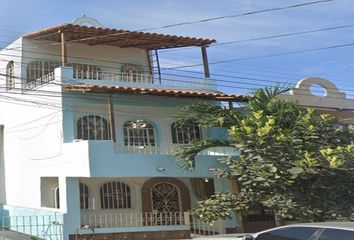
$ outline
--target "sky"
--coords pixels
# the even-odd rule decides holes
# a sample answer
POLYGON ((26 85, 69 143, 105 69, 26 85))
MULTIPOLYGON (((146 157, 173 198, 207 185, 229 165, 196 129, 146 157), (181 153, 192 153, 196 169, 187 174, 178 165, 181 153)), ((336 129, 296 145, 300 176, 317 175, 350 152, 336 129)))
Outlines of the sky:
MULTIPOLYGON (((277 83, 293 85, 301 79, 309 77, 321 77, 334 82, 340 90, 346 92, 348 98, 354 99, 354 0, 336 0, 275 11, 262 12, 261 10, 280 8, 303 3, 317 1, 315 0, 179 0, 157 0, 153 1, 133 0, 128 1, 114 0, 62 0, 58 1, 38 0, 0 0, 0 47, 4 47, 25 33, 70 22, 83 14, 96 19, 105 27, 132 30, 155 28, 152 32, 212 39, 216 39, 218 44, 208 47, 208 56, 212 78, 216 80, 219 90, 229 93, 243 94, 251 92, 258 88, 266 86, 270 87, 277 83), (165 28, 163 26, 185 22, 195 22, 205 19, 222 17, 223 16, 238 15, 238 17, 229 17, 203 22, 165 28), (260 13, 245 15, 243 14, 260 10, 260 13), (274 37, 280 35, 290 35, 292 36, 274 37), (329 28, 337 28, 324 31, 329 28), (297 34, 310 31, 305 34, 297 34), (235 43, 223 44, 229 42, 235 43)), ((202 63, 200 48, 181 48, 174 50, 160 50, 159 55, 162 68, 180 67, 176 70, 168 70, 180 76, 202 77, 202 68, 198 66, 179 68, 183 66, 188 66, 202 63)), ((321 88, 314 88, 314 94, 322 94, 321 88)))

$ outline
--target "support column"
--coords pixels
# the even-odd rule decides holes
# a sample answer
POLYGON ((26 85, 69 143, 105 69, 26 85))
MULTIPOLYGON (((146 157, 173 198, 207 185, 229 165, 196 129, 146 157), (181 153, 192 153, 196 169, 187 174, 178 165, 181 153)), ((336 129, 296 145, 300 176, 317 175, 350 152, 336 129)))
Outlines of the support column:
MULTIPOLYGON (((65 143, 68 142, 72 142, 75 138, 75 120, 74 115, 73 101, 75 101, 71 98, 67 98, 63 97, 61 102, 63 110, 62 116, 63 126, 63 138, 65 143)), ((61 83, 62 84, 72 79, 73 75, 73 68, 71 67, 60 67, 55 69, 55 80, 61 83)))
MULTIPOLYGON (((226 192, 232 192, 232 187, 230 184, 229 180, 224 178, 214 178, 214 183, 215 193, 226 192)), ((231 218, 230 218, 223 220, 224 225, 226 233, 230 233, 235 232, 235 230, 237 226, 238 222, 236 225, 236 218, 235 214, 231 214, 231 218)))
POLYGON ((61 209, 65 212, 63 216, 64 225, 63 232, 63 240, 69 240, 68 235, 74 235, 81 224, 80 219, 81 212, 80 207, 80 202, 79 178, 67 177, 59 177, 60 195, 60 203, 61 209))
POLYGON ((66 66, 67 64, 67 50, 66 39, 66 35, 64 31, 62 31, 60 32, 61 36, 61 66, 66 66))
POLYGON ((108 99, 108 105, 109 121, 109 125, 110 135, 114 143, 115 141, 116 143, 115 126, 114 114, 113 107, 112 98, 112 94, 109 94, 108 99))
POLYGON ((209 66, 208 61, 207 52, 206 50, 207 46, 203 46, 201 47, 203 62, 204 70, 205 78, 210 78, 209 66))

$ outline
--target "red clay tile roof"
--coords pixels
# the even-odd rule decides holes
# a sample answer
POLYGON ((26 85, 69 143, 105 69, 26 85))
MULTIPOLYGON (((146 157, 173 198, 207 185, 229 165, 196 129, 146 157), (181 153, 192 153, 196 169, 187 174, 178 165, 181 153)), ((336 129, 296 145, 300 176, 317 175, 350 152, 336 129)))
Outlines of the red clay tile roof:
POLYGON ((92 27, 70 24, 64 24, 44 29, 24 35, 25 38, 32 39, 48 40, 57 42, 61 42, 61 32, 65 32, 67 42, 78 43, 82 43, 90 45, 96 45, 100 44, 118 46, 122 48, 133 47, 150 50, 192 46, 205 46, 216 42, 216 40, 190 37, 185 37, 173 35, 169 35, 134 31, 96 27, 92 27))
POLYGON ((186 90, 172 89, 165 89, 147 88, 137 87, 115 86, 101 85, 79 84, 75 84, 73 85, 66 85, 64 90, 71 91, 94 92, 117 92, 135 94, 141 94, 165 96, 169 96, 191 98, 199 98, 216 100, 227 101, 233 100, 242 101, 247 101, 248 97, 247 96, 239 95, 228 94, 215 92, 216 93, 186 90))

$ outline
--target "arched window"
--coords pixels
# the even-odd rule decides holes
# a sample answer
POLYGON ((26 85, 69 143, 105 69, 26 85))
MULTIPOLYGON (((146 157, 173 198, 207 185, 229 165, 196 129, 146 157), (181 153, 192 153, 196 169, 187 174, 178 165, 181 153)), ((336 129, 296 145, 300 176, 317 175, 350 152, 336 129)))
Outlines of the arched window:
POLYGON ((14 61, 10 61, 7 65, 6 70, 6 90, 9 90, 15 88, 15 84, 14 67, 14 61))
POLYGON ((139 65, 127 63, 123 63, 121 67, 122 81, 133 82, 143 82, 144 78, 143 74, 143 70, 139 65))
POLYGON ((90 140, 109 140, 110 138, 108 122, 106 119, 100 116, 96 115, 90 115, 80 118, 77 122, 77 139, 90 140))
POLYGON ((40 78, 52 72, 54 72, 54 69, 60 66, 60 65, 59 61, 52 61, 46 60, 43 60, 39 61, 34 61, 28 64, 27 69, 27 83, 29 83, 35 81, 40 78))
POLYGON ((154 131, 153 126, 149 123, 143 120, 133 120, 125 122, 124 127, 124 142, 126 146, 133 146, 140 147, 155 146, 154 131))
POLYGON ((87 185, 82 183, 79 183, 80 197, 80 209, 89 209, 89 189, 87 185))
POLYGON ((97 66, 88 64, 73 63, 67 65, 73 67, 73 76, 74 78, 83 79, 95 79, 99 80, 102 79, 102 74, 101 69, 97 66))
POLYGON ((117 182, 110 182, 106 183, 101 186, 100 191, 101 208, 104 209, 118 209, 131 208, 131 195, 130 188, 127 184, 119 182, 115 181, 117 182))
POLYGON ((178 144, 185 144, 189 143, 193 141, 196 141, 201 139, 201 131, 200 127, 194 120, 190 120, 189 122, 182 125, 181 125, 176 122, 174 122, 171 126, 171 128, 172 142, 178 144))

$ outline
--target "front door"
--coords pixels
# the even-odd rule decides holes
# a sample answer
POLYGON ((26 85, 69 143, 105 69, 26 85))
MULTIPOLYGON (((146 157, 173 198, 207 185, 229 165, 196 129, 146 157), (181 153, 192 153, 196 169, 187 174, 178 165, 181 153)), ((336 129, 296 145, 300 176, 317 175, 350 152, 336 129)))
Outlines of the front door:
POLYGON ((179 191, 177 187, 169 183, 159 183, 152 187, 151 191, 152 201, 152 210, 156 213, 157 225, 166 225, 175 224, 179 221, 181 212, 179 191))

